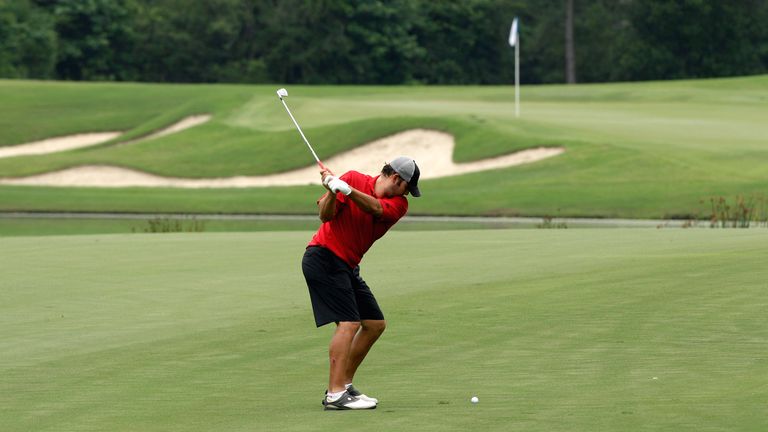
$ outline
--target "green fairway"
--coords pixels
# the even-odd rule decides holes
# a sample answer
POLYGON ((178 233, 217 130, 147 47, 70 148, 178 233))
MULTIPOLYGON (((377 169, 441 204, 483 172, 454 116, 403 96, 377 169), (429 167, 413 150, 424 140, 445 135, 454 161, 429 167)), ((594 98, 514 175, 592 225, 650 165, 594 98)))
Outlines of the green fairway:
MULTIPOLYGON (((424 128, 446 131, 456 136, 455 162, 467 162, 540 146, 566 148, 564 155, 529 165, 423 181, 424 199, 412 201, 411 214, 653 218, 707 218, 704 202, 710 197, 765 196, 764 166, 768 158, 768 76, 723 79, 567 86, 523 86, 521 118, 514 117, 514 89, 509 86, 431 86, 291 86, 290 106, 319 154, 325 158, 401 130, 424 128)), ((194 177, 223 177, 272 173, 310 165, 312 160, 275 95, 275 86, 195 85, 160 85, 113 83, 47 83, 0 80, 0 145, 6 146, 40 138, 79 132, 118 130, 127 132, 116 141, 139 137, 191 114, 211 113, 212 121, 177 134, 130 145, 109 144, 54 154, 0 159, 0 178, 30 175, 86 164, 115 165, 167 176, 194 177)), ((117 189, 27 187, 0 187, 0 211, 99 211, 223 213, 312 213, 317 187, 280 187, 231 190, 117 189)), ((426 173, 430 161, 420 161, 426 173)))
POLYGON ((186 232, 230 232, 314 230, 320 225, 319 219, 310 217, 293 219, 283 218, 250 220, 246 219, 206 219, 194 216, 157 216, 151 215, 127 217, 86 217, 74 215, 65 216, 59 215, 42 215, 34 217, 17 217, 0 215, 0 236, 32 236, 100 234, 151 233, 186 232))
POLYGON ((315 329, 299 261, 311 232, 216 233, 149 235, 143 234, 2 238, 0 297, 0 431, 321 431, 359 429, 374 431, 418 430, 423 431, 759 431, 768 429, 765 412, 768 389, 766 270, 761 270, 768 247, 767 230, 512 230, 390 233, 374 247, 363 262, 362 272, 378 297, 390 325, 358 375, 355 385, 381 400, 378 410, 366 412, 323 412, 320 403, 327 380, 327 345, 332 328, 315 329), (479 405, 468 402, 476 394, 479 405))

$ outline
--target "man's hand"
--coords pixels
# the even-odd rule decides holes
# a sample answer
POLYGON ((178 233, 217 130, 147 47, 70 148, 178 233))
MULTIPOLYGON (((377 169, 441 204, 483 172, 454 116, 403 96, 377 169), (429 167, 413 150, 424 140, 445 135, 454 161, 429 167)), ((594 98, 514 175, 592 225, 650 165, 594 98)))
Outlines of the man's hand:
POLYGON ((321 180, 324 187, 325 185, 327 189, 328 182, 333 178, 335 178, 333 172, 326 168, 321 171, 321 180))
POLYGON ((346 195, 350 195, 352 188, 344 181, 338 178, 331 176, 327 176, 323 180, 326 187, 330 190, 335 193, 340 192, 346 195))

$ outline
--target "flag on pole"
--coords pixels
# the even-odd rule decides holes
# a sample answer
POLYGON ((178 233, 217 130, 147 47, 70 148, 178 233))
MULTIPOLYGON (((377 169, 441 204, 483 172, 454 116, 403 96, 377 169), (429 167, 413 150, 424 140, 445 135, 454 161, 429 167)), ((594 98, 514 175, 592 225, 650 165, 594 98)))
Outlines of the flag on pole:
POLYGON ((517 43, 518 35, 518 19, 516 16, 513 21, 509 37, 509 42, 510 46, 515 47, 517 43))
POLYGON ((509 38, 509 45, 514 48, 515 54, 515 116, 519 118, 520 112, 520 105, 519 68, 519 60, 520 44, 518 30, 518 17, 515 17, 512 23, 509 38))

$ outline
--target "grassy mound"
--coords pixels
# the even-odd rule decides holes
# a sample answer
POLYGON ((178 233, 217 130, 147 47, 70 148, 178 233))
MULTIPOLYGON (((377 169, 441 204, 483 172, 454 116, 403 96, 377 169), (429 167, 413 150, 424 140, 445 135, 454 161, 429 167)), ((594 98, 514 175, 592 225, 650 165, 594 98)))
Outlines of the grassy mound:
MULTIPOLYGON (((456 136, 455 161, 466 162, 538 146, 565 146, 566 154, 540 163, 424 182, 425 199, 412 200, 412 214, 640 217, 695 217, 702 208, 700 201, 709 197, 766 193, 763 168, 768 158, 766 107, 768 100, 768 76, 731 79, 594 85, 523 87, 521 118, 514 118, 514 92, 512 87, 390 87, 342 86, 290 88, 290 106, 321 157, 325 158, 383 136, 415 127, 443 130, 456 136)), ((126 131, 118 140, 96 147, 54 154, 0 159, 0 177, 24 176, 87 164, 106 164, 132 168, 156 174, 196 178, 268 174, 308 165, 312 160, 273 92, 276 86, 174 85, 0 81, 0 145, 10 145, 53 136, 109 130, 126 131), (117 145, 195 113, 213 113, 211 122, 177 134, 136 144, 117 145)), ((116 190, 0 187, 0 210, 311 213, 318 189, 297 187, 244 190, 192 191, 166 189, 116 190)))

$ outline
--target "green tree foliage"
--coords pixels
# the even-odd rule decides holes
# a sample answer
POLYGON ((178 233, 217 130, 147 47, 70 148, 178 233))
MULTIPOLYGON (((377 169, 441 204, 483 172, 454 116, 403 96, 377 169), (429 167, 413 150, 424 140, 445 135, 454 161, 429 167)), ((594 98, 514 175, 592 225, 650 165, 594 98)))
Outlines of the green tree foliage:
POLYGON ((412 64, 423 52, 412 32, 415 14, 414 2, 406 0, 396 0, 385 2, 374 2, 363 0, 342 1, 338 0, 315 1, 299 0, 275 1, 270 8, 263 9, 262 21, 265 30, 260 52, 273 80, 279 82, 312 83, 372 83, 393 84, 413 81, 412 64))
POLYGON ((136 14, 136 4, 128 0, 119 1, 107 0, 58 0, 49 6, 54 16, 59 40, 56 65, 57 78, 80 80, 122 80, 139 78, 134 72, 132 59, 130 53, 136 41, 134 25, 136 14))
POLYGON ((576 1, 576 13, 577 19, 575 23, 577 58, 577 71, 580 82, 602 82, 626 79, 619 64, 620 58, 627 53, 633 53, 637 48, 632 46, 637 41, 629 37, 632 33, 631 22, 628 17, 631 2, 608 0, 582 2, 576 1))
POLYGON ((317 84, 324 83, 357 82, 350 54, 352 42, 345 33, 346 20, 354 6, 345 1, 276 0, 264 5, 259 9, 261 26, 260 39, 257 43, 257 54, 263 60, 269 73, 269 78, 276 82, 317 84))
MULTIPOLYGON (((521 82, 528 83, 542 83, 565 82, 565 61, 564 36, 565 2, 558 0, 542 0, 535 5, 528 15, 520 17, 521 82)), ((576 33, 577 54, 580 58, 579 50, 581 38, 576 33)), ((581 70, 576 71, 581 76, 581 70)))
POLYGON ((766 72, 765 57, 761 58, 760 45, 764 47, 768 36, 766 29, 766 1, 746 0, 738 2, 694 0, 684 0, 673 2, 662 0, 645 0, 633 3, 629 10, 628 20, 632 23, 632 37, 624 40, 625 48, 620 60, 622 75, 617 78, 630 80, 654 78, 694 78, 751 74, 766 72))
MULTIPOLYGON (((339 84, 510 84, 514 78, 513 50, 506 44, 513 16, 520 16, 521 79, 524 84, 565 82, 565 0, 136 0, 0 0, 0 77, 81 80, 126 80, 168 82, 213 82, 339 84)), ((711 77, 766 73, 768 66, 768 0, 723 1, 719 0, 574 0, 573 31, 576 76, 580 82, 711 77)))
POLYGON ((238 0, 218 0, 198 1, 176 0, 144 1, 135 22, 138 42, 134 48, 134 56, 137 60, 136 68, 143 80, 166 82, 258 82, 267 80, 263 64, 253 58, 255 41, 258 33, 254 2, 238 0))
POLYGON ((353 78, 352 82, 375 82, 385 84, 394 84, 411 82, 413 78, 414 62, 424 54, 424 48, 419 45, 413 33, 414 23, 417 13, 414 2, 406 0, 398 0, 387 2, 374 2, 362 0, 355 0, 349 12, 345 33, 351 42, 351 66, 357 79, 353 78))
POLYGON ((422 2, 418 11, 418 19, 414 31, 418 39, 419 46, 423 47, 423 54, 415 66, 415 76, 419 82, 434 84, 456 84, 467 83, 467 77, 473 76, 472 83, 487 84, 507 83, 514 79, 514 67, 512 51, 507 42, 513 14, 500 14, 499 11, 508 10, 523 12, 525 7, 518 2, 468 0, 464 2, 422 2))
POLYGON ((54 77, 54 64, 56 56, 56 36, 53 17, 36 7, 27 0, 0 0, 0 77, 15 78, 33 78, 42 79, 54 77))

